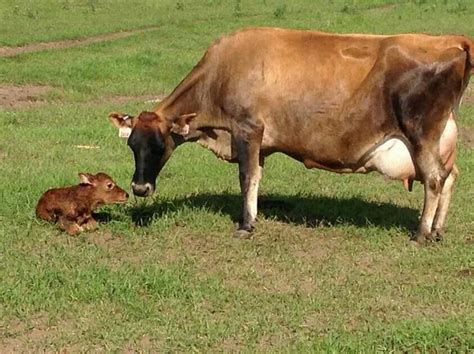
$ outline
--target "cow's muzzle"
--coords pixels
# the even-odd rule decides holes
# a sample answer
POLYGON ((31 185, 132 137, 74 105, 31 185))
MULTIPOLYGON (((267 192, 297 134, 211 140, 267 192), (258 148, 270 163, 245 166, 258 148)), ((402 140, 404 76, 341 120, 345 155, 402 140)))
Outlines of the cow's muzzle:
POLYGON ((143 197, 147 197, 153 194, 154 192, 154 186, 150 183, 138 184, 134 182, 131 184, 133 192, 135 196, 143 197))

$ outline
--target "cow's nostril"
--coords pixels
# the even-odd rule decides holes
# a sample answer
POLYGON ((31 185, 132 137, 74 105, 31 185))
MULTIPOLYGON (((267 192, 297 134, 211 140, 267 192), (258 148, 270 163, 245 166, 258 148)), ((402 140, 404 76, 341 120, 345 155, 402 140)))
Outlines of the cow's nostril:
POLYGON ((136 185, 136 184, 132 186, 133 193, 137 196, 143 196, 146 192, 146 190, 143 185, 136 185))
POLYGON ((152 186, 148 183, 144 183, 146 184, 132 184, 132 188, 134 195, 142 197, 145 197, 151 194, 152 190, 152 186))

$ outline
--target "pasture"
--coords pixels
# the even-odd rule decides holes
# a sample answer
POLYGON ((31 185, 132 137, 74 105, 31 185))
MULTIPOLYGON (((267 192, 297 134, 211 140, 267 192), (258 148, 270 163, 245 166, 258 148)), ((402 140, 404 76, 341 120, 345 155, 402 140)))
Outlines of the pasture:
POLYGON ((0 351, 76 351, 203 352, 213 351, 354 352, 466 352, 474 350, 474 85, 468 87, 458 120, 461 131, 458 147, 459 176, 443 242, 418 248, 408 238, 416 227, 423 199, 422 186, 416 182, 413 193, 406 192, 400 182, 388 182, 378 175, 341 175, 310 169, 278 153, 266 160, 260 193, 258 224, 252 240, 232 239, 241 206, 237 166, 217 160, 212 153, 194 144, 186 144, 176 151, 160 175, 155 196, 147 201, 130 199, 129 204, 103 207, 99 212, 100 229, 72 237, 35 218, 34 209, 39 196, 49 188, 78 183, 78 172, 106 172, 128 191, 134 166, 132 153, 106 118, 110 111, 137 112, 153 108, 155 100, 170 92, 198 61, 209 44, 221 35, 246 26, 274 26, 342 32, 378 33, 427 32, 438 34, 458 33, 474 37, 474 2, 466 0, 422 1, 202 0, 142 0, 133 2, 105 0, 0 0, 0 351))

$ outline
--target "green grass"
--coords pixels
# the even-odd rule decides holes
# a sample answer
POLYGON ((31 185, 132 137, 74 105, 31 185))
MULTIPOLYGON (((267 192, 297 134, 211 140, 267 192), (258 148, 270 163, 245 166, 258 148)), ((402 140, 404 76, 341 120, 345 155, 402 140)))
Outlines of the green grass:
MULTIPOLYGON (((121 30, 160 26, 155 30, 118 40, 65 49, 56 49, 0 59, 0 84, 38 84, 52 86, 45 105, 28 108, 0 108, 0 348, 4 351, 124 351, 202 351, 373 352, 377 351, 466 352, 474 349, 473 281, 474 209, 473 203, 474 151, 461 141, 458 160, 461 171, 449 216, 445 242, 419 249, 407 239, 416 226, 424 194, 419 183, 411 194, 404 191, 400 182, 387 182, 377 175, 340 175, 309 169, 278 153, 267 160, 261 188, 259 222, 252 241, 238 241, 231 237, 241 207, 236 166, 219 161, 209 152, 192 144, 179 148, 160 175, 155 199, 101 208, 99 230, 72 238, 34 217, 34 207, 41 193, 50 187, 77 183, 77 172, 107 172, 126 188, 134 168, 131 152, 105 117, 112 110, 135 112, 153 107, 138 100, 114 105, 114 97, 168 93, 193 66, 209 44, 221 34, 243 26, 266 25, 336 31, 389 33, 419 31, 473 35, 474 5, 467 1, 419 1, 389 2, 395 6, 384 6, 384 1, 201 1, 140 1, 136 7, 124 1, 0 1, 0 44, 11 45, 82 37, 121 30), (100 149, 82 150, 75 145, 98 145, 100 149)), ((461 107, 460 125, 474 128, 474 106, 471 101, 461 107)))

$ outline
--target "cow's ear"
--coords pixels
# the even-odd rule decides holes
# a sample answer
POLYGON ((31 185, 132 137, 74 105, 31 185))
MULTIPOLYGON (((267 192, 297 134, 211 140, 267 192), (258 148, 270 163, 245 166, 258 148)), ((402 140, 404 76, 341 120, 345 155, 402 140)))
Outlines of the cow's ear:
POLYGON ((179 116, 173 120, 171 130, 174 133, 185 136, 189 134, 191 121, 197 116, 197 113, 190 113, 188 114, 184 114, 179 116))
POLYGON ((117 128, 128 127, 132 128, 133 126, 134 117, 130 115, 120 113, 116 112, 111 112, 108 116, 109 120, 111 121, 113 125, 117 127, 117 128))
POLYGON ((111 122, 115 126, 119 129, 119 136, 123 138, 128 138, 130 134, 133 127, 135 118, 132 116, 116 112, 111 112, 108 117, 111 122))
POLYGON ((94 185, 95 180, 94 176, 88 173, 79 173, 80 183, 80 184, 89 185, 94 185))

